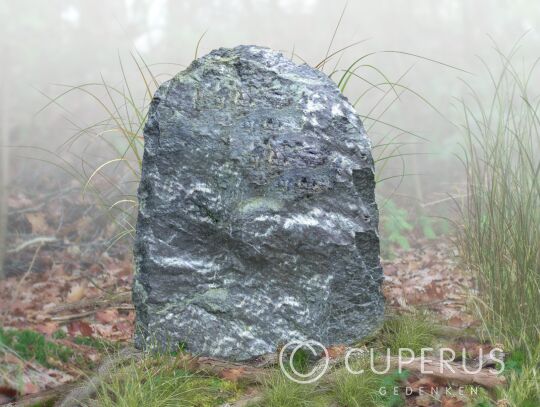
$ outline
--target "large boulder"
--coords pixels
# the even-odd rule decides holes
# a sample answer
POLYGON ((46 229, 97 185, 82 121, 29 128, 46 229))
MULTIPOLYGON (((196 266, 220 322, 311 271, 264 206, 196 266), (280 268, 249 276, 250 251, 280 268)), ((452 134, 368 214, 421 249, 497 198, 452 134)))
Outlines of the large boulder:
POLYGON ((316 340, 326 345, 352 342, 373 332, 383 317, 382 272, 379 259, 378 214, 374 193, 374 167, 368 139, 361 121, 353 108, 331 80, 321 72, 306 65, 298 65, 271 49, 252 46, 239 46, 232 49, 218 49, 192 63, 188 68, 160 86, 153 99, 144 133, 145 145, 139 194, 139 210, 135 248, 136 270, 133 297, 137 313, 136 343, 139 348, 150 345, 173 346, 181 343, 194 353, 240 360, 275 351, 278 346, 290 340, 316 340))

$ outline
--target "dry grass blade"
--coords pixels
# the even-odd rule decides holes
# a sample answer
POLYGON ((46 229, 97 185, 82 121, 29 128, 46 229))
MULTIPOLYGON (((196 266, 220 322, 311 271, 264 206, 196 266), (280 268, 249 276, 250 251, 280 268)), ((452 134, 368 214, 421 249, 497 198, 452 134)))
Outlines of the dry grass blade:
POLYGON ((515 405, 538 405, 540 401, 540 389, 531 382, 531 372, 536 370, 540 363, 538 344, 540 335, 540 276, 540 181, 540 145, 539 94, 533 90, 531 80, 537 66, 537 61, 529 69, 521 70, 513 62, 518 44, 506 55, 498 51, 501 69, 497 74, 485 63, 493 90, 488 100, 469 86, 471 96, 462 102, 465 121, 463 128, 465 137, 463 162, 467 171, 468 191, 461 213, 464 219, 464 227, 459 236, 460 251, 475 276, 478 291, 474 306, 485 331, 493 343, 503 342, 508 350, 525 352, 527 356, 520 373, 511 373, 510 388, 503 393, 515 405))

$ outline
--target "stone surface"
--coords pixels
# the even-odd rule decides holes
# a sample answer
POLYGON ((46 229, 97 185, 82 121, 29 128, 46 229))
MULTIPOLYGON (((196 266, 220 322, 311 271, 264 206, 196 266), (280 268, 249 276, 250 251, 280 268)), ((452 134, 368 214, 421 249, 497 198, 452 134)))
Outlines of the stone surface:
POLYGON ((240 360, 275 351, 277 346, 293 339, 313 339, 325 344, 350 343, 372 332, 380 323, 383 313, 383 300, 380 290, 382 271, 379 261, 378 215, 374 194, 374 172, 369 140, 357 114, 332 81, 322 73, 306 65, 297 65, 276 51, 253 46, 240 46, 233 49, 219 49, 195 61, 185 70, 161 86, 153 99, 145 129, 145 147, 139 195, 140 203, 135 250, 137 271, 133 291, 137 315, 136 346, 185 344, 190 352, 240 360))

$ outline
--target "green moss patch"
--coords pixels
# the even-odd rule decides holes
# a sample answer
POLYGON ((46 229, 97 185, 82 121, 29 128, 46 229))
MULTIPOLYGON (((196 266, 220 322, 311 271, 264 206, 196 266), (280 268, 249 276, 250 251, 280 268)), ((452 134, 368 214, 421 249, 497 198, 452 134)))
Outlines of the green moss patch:
POLYGON ((44 335, 30 330, 24 330, 8 329, 0 327, 0 347, 5 347, 13 351, 22 359, 30 361, 35 361, 40 364, 47 367, 54 367, 50 362, 51 359, 65 363, 73 356, 73 351, 67 347, 47 340, 44 335))

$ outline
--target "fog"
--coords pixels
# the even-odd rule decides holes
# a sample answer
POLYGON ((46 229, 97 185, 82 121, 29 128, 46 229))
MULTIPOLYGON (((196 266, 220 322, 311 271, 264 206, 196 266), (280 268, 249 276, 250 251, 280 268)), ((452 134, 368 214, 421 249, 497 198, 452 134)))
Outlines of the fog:
POLYGON ((104 81, 122 87, 122 66, 133 87, 134 98, 142 97, 145 85, 139 80, 132 54, 143 59, 161 81, 188 65, 197 52, 199 56, 215 48, 247 44, 270 46, 314 66, 331 53, 360 41, 333 58, 324 67, 328 74, 336 67, 344 69, 361 56, 375 52, 363 61, 366 66, 356 72, 363 78, 352 81, 344 92, 353 101, 374 83, 386 79, 403 84, 396 101, 390 96, 379 104, 380 95, 370 91, 356 106, 360 115, 374 117, 395 127, 387 127, 367 118, 366 125, 375 144, 394 132, 403 133, 406 140, 420 142, 398 150, 405 157, 383 168, 389 178, 395 174, 417 174, 398 181, 390 181, 382 193, 387 194, 398 186, 397 196, 426 204, 459 190, 461 169, 453 153, 458 153, 460 109, 456 101, 468 91, 464 81, 482 89, 490 86, 481 58, 490 66, 498 60, 495 45, 505 52, 525 33, 518 58, 534 59, 540 48, 540 3, 532 0, 453 0, 335 1, 309 0, 211 0, 207 1, 137 0, 115 1, 95 0, 3 1, 0 5, 1 26, 0 51, 2 56, 0 101, 2 158, 4 182, 16 189, 30 188, 45 177, 60 176, 59 168, 31 160, 43 147, 72 162, 82 157, 91 168, 100 165, 109 155, 100 148, 90 151, 87 147, 92 141, 84 138, 68 149, 63 145, 77 130, 77 126, 88 126, 103 119, 105 113, 92 97, 76 92, 50 104, 51 99, 65 91, 63 86, 104 81), (408 138, 407 131, 421 136, 408 138))
MULTIPOLYGON (((0 0, 0 405, 251 405, 364 405, 366 398, 379 405, 456 405, 540 406, 540 344, 540 45, 540 0, 0 0), (250 140, 264 140, 265 149, 240 148, 235 137, 221 139, 240 164, 216 166, 185 154, 170 158, 179 143, 159 137, 180 128, 199 157, 224 157, 211 151, 219 142, 205 143, 195 138, 218 133, 207 126, 197 132, 209 103, 202 103, 201 114, 191 114, 176 94, 168 100, 182 109, 161 115, 148 127, 153 140, 141 193, 140 218, 137 190, 141 176, 144 123, 153 92, 164 82, 213 49, 241 45, 271 46, 299 64, 306 63, 328 75, 354 106, 370 138, 375 165, 375 204, 370 171, 354 168, 349 130, 358 126, 333 98, 310 98, 305 107, 316 136, 303 145, 274 129, 295 127, 300 118, 271 120, 252 114, 265 133, 250 140), (367 376, 347 376, 348 358, 370 348, 371 363, 387 354, 387 374, 366 371, 367 376), (328 121, 317 100, 330 100, 333 120, 327 134, 321 134, 328 121), (229 179, 239 169, 258 184, 249 185, 229 179), (446 348, 455 353, 452 360, 431 361, 446 348), (287 166, 317 166, 297 177, 287 166), (411 376, 388 370, 396 361, 410 370, 411 376), (335 134, 346 143, 343 149, 327 140, 335 134), (413 358, 403 363, 401 349, 412 351, 413 358), (217 176, 201 169, 207 165, 225 173, 217 176), (198 123, 184 127, 183 117, 196 117, 198 123), (462 346, 461 366, 451 363, 462 346), (489 363, 482 363, 482 354, 489 350, 489 363)), ((281 85, 268 100, 249 89, 254 101, 275 101, 283 116, 303 88, 281 85), (283 89, 291 89, 292 98, 283 97, 283 89)), ((211 120, 220 126, 238 116, 234 112, 211 120)), ((233 99, 221 94, 211 100, 214 108, 233 99)), ((247 134, 248 120, 234 126, 247 134)), ((306 94, 329 88, 316 84, 306 94)), ((363 138, 359 158, 366 160, 363 138)), ((240 68, 243 79, 251 70, 240 68)))

